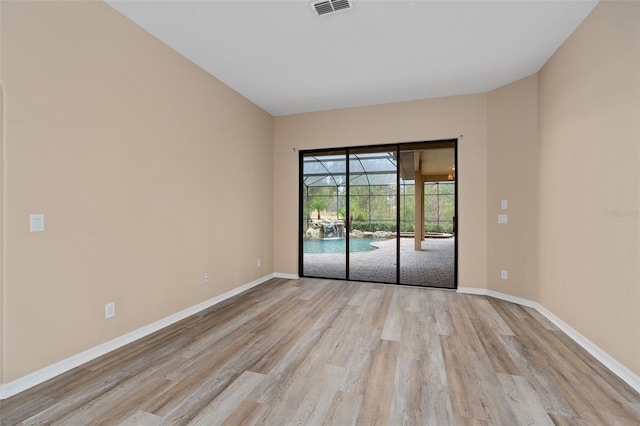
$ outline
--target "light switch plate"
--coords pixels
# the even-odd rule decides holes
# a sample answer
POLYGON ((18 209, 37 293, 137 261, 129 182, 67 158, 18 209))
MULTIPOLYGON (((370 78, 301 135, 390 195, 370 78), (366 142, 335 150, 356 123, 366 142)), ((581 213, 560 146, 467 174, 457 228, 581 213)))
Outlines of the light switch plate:
POLYGON ((506 224, 508 223, 508 219, 507 215, 498 215, 498 223, 501 224, 506 224))
POLYGON ((30 232, 44 232, 44 214, 30 214, 30 232))
POLYGON ((501 209, 504 210, 508 209, 508 200, 501 200, 501 209))

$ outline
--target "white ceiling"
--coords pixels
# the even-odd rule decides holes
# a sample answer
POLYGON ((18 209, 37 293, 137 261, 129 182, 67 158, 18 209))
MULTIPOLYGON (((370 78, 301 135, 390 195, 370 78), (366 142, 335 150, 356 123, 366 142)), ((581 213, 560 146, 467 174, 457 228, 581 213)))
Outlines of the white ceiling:
POLYGON ((162 41, 271 114, 280 115, 465 94, 484 93, 537 72, 596 5, 597 1, 577 0, 446 1, 355 0, 353 10, 317 17, 306 0, 236 0, 232 1, 214 0, 106 0, 107 3, 162 41))

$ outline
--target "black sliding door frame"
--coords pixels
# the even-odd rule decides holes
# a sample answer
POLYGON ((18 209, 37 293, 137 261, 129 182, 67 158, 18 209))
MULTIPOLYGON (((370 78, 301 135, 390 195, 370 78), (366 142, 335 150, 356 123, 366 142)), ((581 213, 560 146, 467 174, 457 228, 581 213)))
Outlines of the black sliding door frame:
MULTIPOLYGON (((299 203, 298 226, 298 266, 299 276, 304 277, 325 278, 352 281, 377 282, 384 284, 389 284, 424 287, 429 286, 417 284, 401 282, 401 225, 402 219, 400 203, 401 199, 401 181, 400 158, 402 151, 411 150, 412 146, 425 149, 436 148, 440 145, 452 144, 454 151, 454 217, 452 223, 455 237, 454 244, 454 289, 458 288, 458 245, 460 229, 458 223, 458 185, 459 181, 458 166, 458 138, 432 141, 411 142, 375 145, 305 150, 299 150, 299 203), (375 151, 387 150, 394 152, 397 160, 395 185, 396 189, 395 194, 396 266, 395 283, 354 279, 350 272, 350 242, 351 182, 350 167, 352 150, 361 153, 368 149, 375 151), (304 225, 303 221, 305 204, 304 163, 305 157, 315 156, 339 155, 345 156, 345 180, 344 184, 345 190, 345 261, 346 273, 344 278, 325 277, 304 274, 304 225)), ((336 186, 336 198, 340 199, 339 186, 336 186)), ((424 184, 420 189, 424 192, 424 184)))

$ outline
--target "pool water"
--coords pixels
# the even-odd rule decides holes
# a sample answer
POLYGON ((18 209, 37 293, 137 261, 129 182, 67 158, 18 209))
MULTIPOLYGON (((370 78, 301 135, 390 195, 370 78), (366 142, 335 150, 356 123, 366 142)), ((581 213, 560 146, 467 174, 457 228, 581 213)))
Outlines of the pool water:
MULTIPOLYGON (((304 240, 303 245, 304 253, 313 253, 317 254, 328 253, 345 253, 346 241, 344 238, 338 238, 336 239, 312 240, 304 240)), ((377 241, 383 241, 387 239, 371 238, 353 238, 349 240, 349 252, 360 252, 373 250, 369 243, 377 241)))

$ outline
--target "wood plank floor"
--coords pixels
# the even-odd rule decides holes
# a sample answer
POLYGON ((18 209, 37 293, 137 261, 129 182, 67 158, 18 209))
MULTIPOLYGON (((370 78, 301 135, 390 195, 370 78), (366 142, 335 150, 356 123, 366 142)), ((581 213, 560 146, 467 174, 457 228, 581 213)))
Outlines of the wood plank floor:
POLYGON ((27 391, 1 402, 1 425, 61 424, 150 425, 173 424, 216 425, 526 425, 537 424, 582 425, 640 425, 640 395, 609 371, 534 310, 484 296, 460 295, 452 291, 315 279, 273 280, 27 391))

